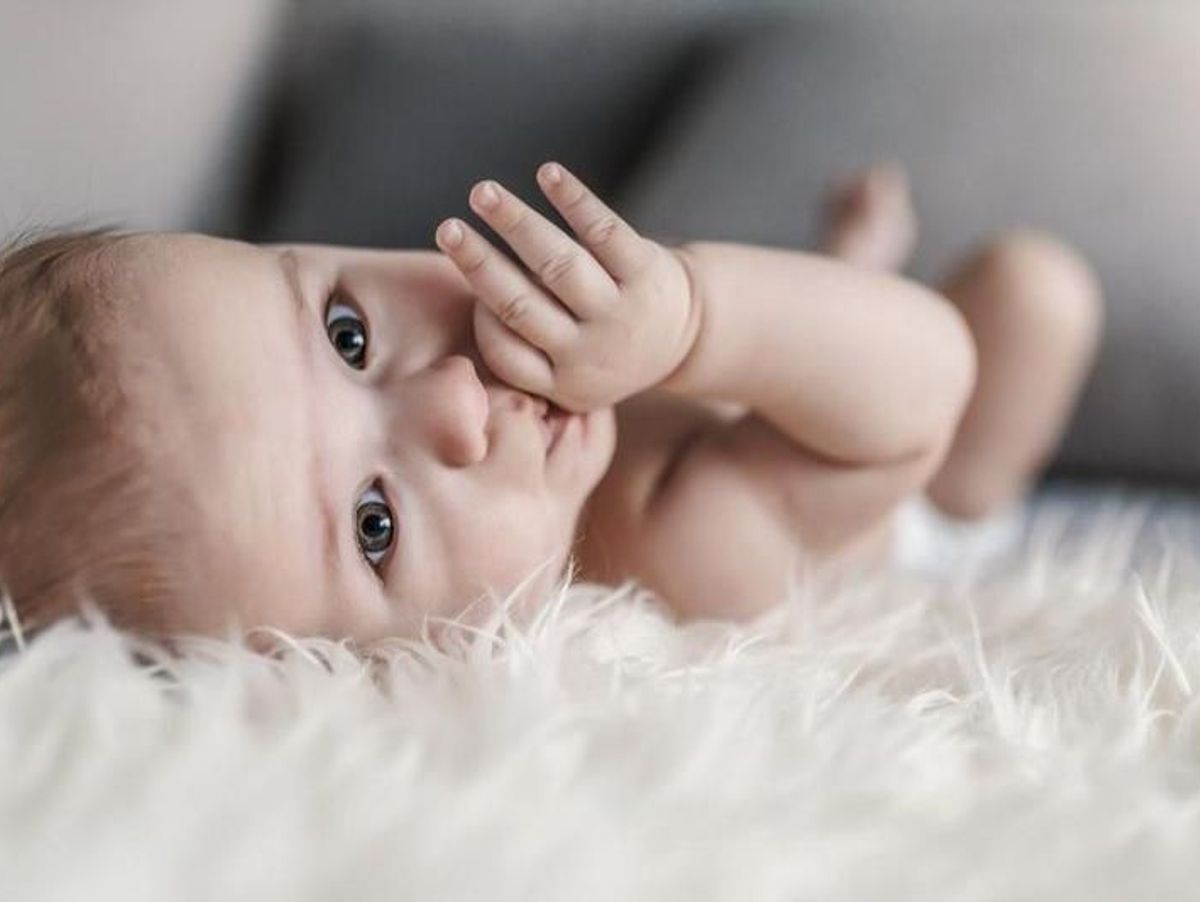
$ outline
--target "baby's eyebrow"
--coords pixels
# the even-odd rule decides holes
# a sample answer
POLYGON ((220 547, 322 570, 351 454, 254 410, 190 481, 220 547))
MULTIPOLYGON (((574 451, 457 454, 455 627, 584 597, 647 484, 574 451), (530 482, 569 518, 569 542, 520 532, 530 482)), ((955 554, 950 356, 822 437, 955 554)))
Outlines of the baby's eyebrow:
POLYGON ((293 250, 287 249, 280 252, 276 255, 280 264, 280 268, 290 296, 293 302, 297 317, 302 319, 307 310, 299 268, 299 260, 293 250))
MULTIPOLYGON (((320 513, 321 553, 327 585, 325 597, 332 597, 328 592, 334 573, 340 571, 341 559, 337 552, 337 520, 323 474, 320 448, 313 425, 315 419, 312 403, 314 393, 309 385, 302 394, 306 415, 309 454, 308 481, 313 490, 316 502, 315 506, 320 513)), ((294 325, 293 333, 303 359, 303 367, 308 383, 313 373, 311 347, 305 336, 306 322, 309 314, 299 270, 299 261, 293 250, 285 250, 278 254, 281 271, 291 299, 294 316, 290 317, 294 325)))

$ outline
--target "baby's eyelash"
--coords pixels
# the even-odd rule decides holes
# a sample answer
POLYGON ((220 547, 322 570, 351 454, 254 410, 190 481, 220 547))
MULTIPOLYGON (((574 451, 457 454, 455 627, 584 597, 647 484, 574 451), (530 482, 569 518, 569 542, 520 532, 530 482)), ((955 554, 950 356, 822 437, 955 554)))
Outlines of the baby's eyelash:
POLYGON ((352 316, 362 321, 362 317, 354 306, 346 303, 342 300, 342 296, 338 294, 330 295, 329 301, 327 302, 325 315, 327 323, 337 318, 337 316, 352 316))
POLYGON ((324 316, 327 323, 331 319, 331 314, 335 309, 340 312, 347 312, 366 322, 366 318, 352 295, 341 284, 335 284, 325 292, 324 316))

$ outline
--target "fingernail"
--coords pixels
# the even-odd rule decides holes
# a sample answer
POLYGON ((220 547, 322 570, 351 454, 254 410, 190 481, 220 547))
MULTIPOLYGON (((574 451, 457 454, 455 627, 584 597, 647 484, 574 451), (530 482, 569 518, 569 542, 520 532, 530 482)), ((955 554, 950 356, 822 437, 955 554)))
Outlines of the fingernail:
POLYGON ((453 248, 461 244, 463 239, 463 230, 460 224, 455 220, 451 219, 443 223, 439 228, 437 232, 437 239, 439 244, 446 247, 453 248))
POLYGON ((547 163, 542 167, 541 176, 543 182, 550 186, 557 186, 562 180, 562 168, 555 163, 547 163))
POLYGON ((499 202, 499 194, 494 183, 489 181, 483 183, 476 189, 475 196, 475 201, 479 207, 486 209, 494 208, 499 202))

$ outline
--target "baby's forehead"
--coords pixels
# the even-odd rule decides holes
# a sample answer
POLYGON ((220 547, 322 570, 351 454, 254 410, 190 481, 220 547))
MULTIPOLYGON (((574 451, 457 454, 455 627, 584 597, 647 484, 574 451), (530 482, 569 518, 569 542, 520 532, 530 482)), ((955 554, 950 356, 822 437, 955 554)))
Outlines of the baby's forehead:
POLYGON ((294 293, 280 255, 240 243, 194 235, 149 236, 120 250, 126 263, 119 267, 119 313, 112 324, 112 345, 125 389, 155 416, 184 415, 197 427, 191 441, 200 442, 207 429, 227 427, 229 419, 242 419, 266 406, 277 406, 295 389, 304 369, 304 349, 298 339, 298 313, 294 293))
POLYGON ((212 277, 215 270, 227 277, 237 275, 250 276, 256 267, 261 269, 272 254, 251 244, 194 233, 159 233, 150 232, 132 234, 108 247, 109 270, 117 279, 124 277, 134 282, 174 282, 178 284, 212 277))
POLYGON ((244 315, 260 321, 267 317, 279 318, 278 302, 287 299, 288 287, 277 255, 244 243, 189 234, 153 234, 137 236, 114 249, 107 265, 109 287, 116 295, 116 323, 124 333, 152 330, 186 344, 208 341, 214 328, 223 327, 231 315, 244 315))
POLYGON ((190 235, 147 236, 121 250, 126 262, 119 276, 127 293, 112 345, 134 427, 157 478, 176 485, 193 500, 188 539, 204 561, 204 573, 224 574, 228 584, 213 590, 247 598, 291 597, 294 604, 307 587, 321 585, 307 525, 313 520, 307 501, 310 432, 308 356, 300 330, 297 306, 281 254, 241 243, 190 235), (304 529, 283 530, 284 523, 305 525, 304 529))

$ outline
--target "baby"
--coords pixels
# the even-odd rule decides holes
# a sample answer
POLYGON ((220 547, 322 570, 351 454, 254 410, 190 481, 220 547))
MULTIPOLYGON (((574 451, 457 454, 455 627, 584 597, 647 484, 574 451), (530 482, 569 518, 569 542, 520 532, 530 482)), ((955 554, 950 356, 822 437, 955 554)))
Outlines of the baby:
POLYGON ((435 250, 378 251, 307 245, 259 246, 189 234, 74 232, 16 246, 0 260, 0 576, 27 629, 46 624, 90 598, 118 624, 157 634, 261 626, 360 640, 414 633, 427 618, 459 618, 478 599, 544 598, 571 561, 578 576, 603 583, 637 579, 682 616, 751 617, 784 596, 799 566, 831 571, 891 555, 894 511, 919 492, 948 517, 978 521, 1017 502, 1056 443, 1094 352, 1101 320, 1097 286, 1078 256, 1052 239, 1024 232, 1001 239, 967 262, 938 294, 888 273, 906 261, 915 230, 902 174, 884 167, 859 176, 837 194, 823 255, 708 241, 668 248, 636 232, 561 164, 546 163, 536 172, 539 186, 571 231, 560 229, 493 180, 474 185, 468 203, 525 264, 520 267, 461 219, 439 224, 435 250))

